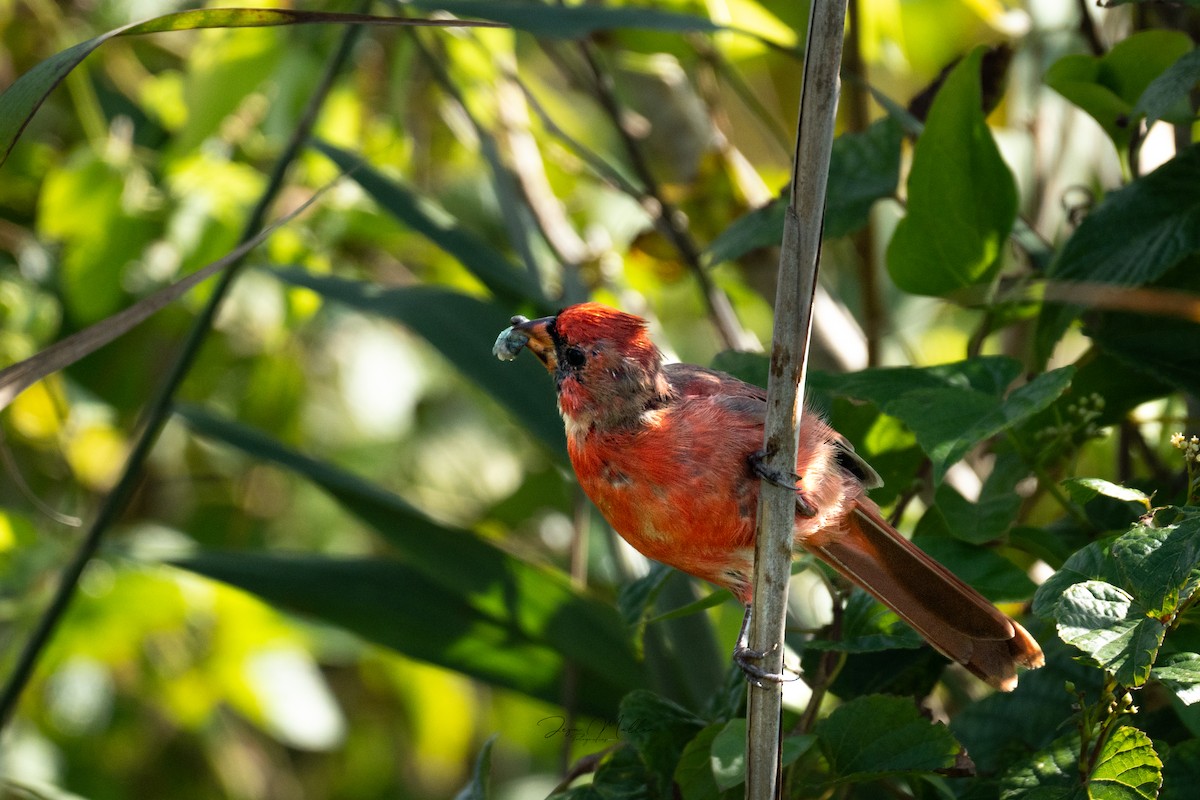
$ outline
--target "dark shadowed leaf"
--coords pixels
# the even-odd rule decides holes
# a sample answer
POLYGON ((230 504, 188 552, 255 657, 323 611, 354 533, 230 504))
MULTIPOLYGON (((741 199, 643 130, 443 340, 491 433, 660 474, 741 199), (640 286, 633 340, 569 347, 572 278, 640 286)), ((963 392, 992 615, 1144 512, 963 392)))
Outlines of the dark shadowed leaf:
POLYGON ((489 393, 561 460, 566 463, 565 437, 554 399, 553 383, 534 357, 523 357, 511 362, 501 362, 491 353, 497 334, 510 325, 511 316, 516 310, 449 290, 431 286, 389 287, 330 276, 319 276, 301 269, 285 268, 271 271, 286 282, 311 289, 323 296, 363 312, 393 319, 424 338, 437 349, 463 374, 489 393))
MULTIPOLYGON (((1101 204, 1084 219, 1047 270, 1047 277, 1060 282, 1083 281, 1125 286, 1143 285, 1159 278, 1188 255, 1200 249, 1200 194, 1194 190, 1200 182, 1200 145, 1192 145, 1155 170, 1124 187, 1107 194, 1101 204)), ((1080 307, 1047 304, 1039 321, 1038 344, 1040 354, 1048 354, 1069 324, 1079 316, 1080 307)), ((1120 327, 1122 332, 1136 332, 1136 325, 1120 327)))
POLYGON ((350 175, 384 210, 455 258, 501 300, 514 305, 532 303, 538 308, 548 311, 540 289, 530 275, 498 251, 494 246, 463 226, 446 211, 429 198, 423 197, 396 180, 385 176, 362 161, 358 156, 324 143, 317 143, 316 147, 350 175))
MULTIPOLYGON (((296 453, 258 432, 217 417, 193 406, 179 409, 192 430, 297 473, 321 487, 351 513, 380 533, 401 555, 406 570, 411 570, 489 625, 497 625, 510 632, 514 642, 527 641, 530 646, 551 648, 561 656, 588 663, 581 669, 605 672, 604 684, 628 689, 640 684, 641 668, 635 661, 625 631, 614 609, 573 589, 564 575, 521 561, 469 532, 436 524, 391 493, 331 465, 296 453)), ((392 618, 391 608, 375 610, 377 621, 392 618)), ((244 588, 264 594, 252 585, 238 583, 244 588)), ((319 609, 303 609, 319 616, 319 609)), ((342 621, 326 617, 337 625, 342 621)))
POLYGON ((858 698, 842 705, 814 726, 814 731, 838 782, 855 782, 869 780, 888 774, 911 772, 925 772, 954 767, 962 748, 944 725, 933 723, 923 717, 911 699, 881 695, 873 695, 858 698))

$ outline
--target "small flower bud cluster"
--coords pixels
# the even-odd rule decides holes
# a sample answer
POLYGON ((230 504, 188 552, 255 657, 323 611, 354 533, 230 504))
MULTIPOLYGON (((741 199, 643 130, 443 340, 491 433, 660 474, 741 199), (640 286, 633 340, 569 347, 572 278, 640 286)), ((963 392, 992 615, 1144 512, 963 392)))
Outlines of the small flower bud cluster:
POLYGON ((1105 434, 1096 422, 1101 416, 1106 402, 1100 394, 1094 392, 1067 405, 1065 417, 1060 424, 1046 428, 1038 432, 1037 437, 1045 439, 1062 438, 1071 438, 1078 434, 1082 434, 1083 439, 1100 438, 1105 434))
POLYGON ((1187 439, 1182 432, 1176 432, 1170 437, 1170 442, 1173 447, 1182 451, 1184 456, 1185 462, 1193 462, 1200 463, 1200 438, 1194 435, 1187 439))

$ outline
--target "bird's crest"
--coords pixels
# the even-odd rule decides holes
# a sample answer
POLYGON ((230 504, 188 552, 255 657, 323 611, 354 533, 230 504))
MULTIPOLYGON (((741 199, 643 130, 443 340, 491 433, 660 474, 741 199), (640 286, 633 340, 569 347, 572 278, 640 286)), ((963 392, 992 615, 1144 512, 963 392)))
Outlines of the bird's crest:
POLYGON ((648 350, 654 352, 655 348, 646 330, 646 322, 640 317, 617 310, 599 303, 589 302, 568 307, 557 315, 555 323, 559 335, 569 343, 586 343, 608 340, 627 350, 626 355, 632 355, 632 351, 648 350))

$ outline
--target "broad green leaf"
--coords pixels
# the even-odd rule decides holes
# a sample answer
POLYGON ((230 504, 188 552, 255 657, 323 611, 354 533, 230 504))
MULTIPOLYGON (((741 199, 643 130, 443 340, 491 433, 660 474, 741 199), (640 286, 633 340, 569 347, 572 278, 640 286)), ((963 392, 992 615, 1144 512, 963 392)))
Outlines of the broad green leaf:
POLYGON ((457 15, 493 20, 541 37, 556 39, 581 39, 599 31, 622 29, 636 29, 678 33, 693 32, 713 32, 727 28, 702 17, 658 9, 626 6, 532 4, 517 2, 495 2, 491 0, 411 0, 412 7, 428 11, 445 11, 457 15))
POLYGON ((591 783, 573 788, 562 794, 552 795, 557 800, 657 800, 660 796, 653 793, 649 785, 652 777, 634 748, 622 745, 600 763, 591 783))
MULTIPOLYGON (((937 533, 934 524, 927 525, 923 516, 913 539, 914 543, 932 557, 993 602, 1017 602, 1026 600, 1034 593, 1036 586, 1028 576, 1027 572, 994 550, 974 545, 951 535, 947 529, 937 533)), ((925 513, 936 521, 938 512, 936 508, 925 513)))
POLYGON ((686 746, 705 726, 705 721, 674 703, 647 690, 637 690, 626 696, 621 703, 619 724, 621 736, 637 751, 648 770, 658 781, 658 797, 669 797, 674 770, 686 746))
POLYGON ((1065 56, 1051 66, 1045 77, 1046 83, 1095 119, 1110 137, 1119 150, 1127 149, 1136 124, 1134 107, 1153 81, 1193 47, 1187 35, 1175 31, 1151 30, 1136 33, 1116 43, 1107 53, 1100 57, 1078 54, 1065 56))
POLYGON ((1138 503, 1150 510, 1150 497, 1138 490, 1126 487, 1099 478, 1072 478, 1062 482, 1063 487, 1067 490, 1068 496, 1075 502, 1082 505, 1098 496, 1109 497, 1120 501, 1138 503))
POLYGON ((1159 661, 1151 671, 1151 677, 1161 682, 1170 689, 1179 700, 1186 705, 1193 705, 1200 700, 1200 654, 1188 652, 1175 654, 1159 661))
MULTIPOLYGON (((1108 193, 1100 205, 1087 216, 1064 245, 1047 271, 1047 278, 1056 282, 1091 282, 1121 286, 1138 286, 1155 281, 1190 254, 1200 250, 1200 197, 1194 189, 1200 182, 1200 148, 1200 144, 1185 149, 1157 169, 1122 188, 1108 193)), ((1037 336, 1039 354, 1045 357, 1080 311, 1078 306, 1047 303, 1042 313, 1037 336)), ((1131 326, 1121 326, 1121 333, 1136 334, 1139 322, 1131 326)))
POLYGON ((948 533, 958 539, 975 544, 981 544, 1001 538, 1007 531, 1016 517, 1021 501, 1020 496, 1011 491, 993 493, 981 496, 978 502, 967 501, 952 485, 942 483, 935 492, 934 506, 943 518, 948 533))
POLYGON ((892 611, 864 591, 856 589, 850 595, 843 612, 840 636, 836 641, 815 638, 806 643, 806 649, 834 651, 852 653, 877 652, 887 650, 920 648, 925 641, 892 611))
POLYGON ((1176 612, 1181 602, 1187 600, 1196 589, 1200 574, 1200 521, 1193 518, 1183 520, 1177 525, 1162 527, 1136 526, 1116 540, 1111 547, 1111 556, 1120 569, 1124 579, 1122 585, 1128 588, 1148 614, 1157 617, 1165 617, 1176 612))
POLYGON ((844 134, 835 139, 832 146, 823 235, 829 239, 847 235, 864 226, 868 220, 870 210, 877 200, 895 196, 900 174, 900 154, 903 130, 900 124, 888 115, 873 123, 864 132, 844 134))
POLYGON ((965 288, 988 283, 997 273, 1002 263, 1003 247, 1016 219, 1017 195, 1014 180, 993 139, 981 107, 980 66, 984 48, 977 48, 954 68, 934 99, 924 131, 916 143, 908 185, 907 215, 898 224, 887 251, 888 272, 902 290, 921 295, 946 296, 965 288))
POLYGON ((1171 746, 1166 756, 1163 773, 1163 785, 1159 800, 1192 800, 1200 783, 1200 739, 1190 739, 1171 746))
POLYGON ((1105 742, 1089 778, 1088 793, 1091 800, 1155 800, 1162 784, 1162 763, 1156 752, 1149 736, 1141 730, 1131 727, 1122 727, 1114 731, 1105 742))
MULTIPOLYGON (((841 237, 856 231, 867 223, 871 207, 878 200, 895 195, 899 178, 900 148, 903 132, 901 126, 889 116, 877 121, 860 133, 845 133, 837 137, 832 145, 823 234, 825 238, 841 237)), ((784 196, 749 212, 733 222, 708 247, 705 254, 707 263, 715 264, 739 258, 752 250, 781 245, 788 193, 785 189, 784 196)))
POLYGON ((1027 384, 1016 389, 1006 399, 998 400, 978 392, 943 389, 913 392, 898 399, 886 410, 908 424, 933 463, 933 479, 940 482, 947 469, 965 455, 974 445, 1003 431, 1011 429, 1048 407, 1067 389, 1074 374, 1074 367, 1063 367, 1037 376, 1027 384))
POLYGON ((439 287, 421 286, 385 288, 374 284, 329 276, 319 276, 297 268, 282 268, 271 272, 290 284, 306 287, 329 299, 345 304, 359 311, 393 319, 424 338, 444 355, 452 365, 506 408, 565 464, 566 460, 565 435, 557 412, 552 381, 534 358, 519 358, 512 362, 500 362, 492 354, 492 345, 500 332, 510 325, 511 316, 516 310, 439 287))
POLYGON ((1072 585, 1063 593, 1057 612, 1059 638, 1086 653, 1125 686, 1141 686, 1147 679, 1166 631, 1166 625, 1146 612, 1127 591, 1104 581, 1091 580, 1072 585))
POLYGON ((1005 774, 1000 783, 1000 800, 1090 800, 1087 790, 1080 783, 1078 767, 1080 741, 1079 732, 1072 732, 1057 739, 1044 749, 1012 766, 1005 774))
POLYGON ((266 460, 297 473, 318 485, 351 513, 380 533, 402 556, 406 565, 485 619, 521 632, 529 641, 554 648, 556 652, 607 674, 606 682, 631 689, 642 681, 640 667, 634 660, 625 630, 613 608, 574 590, 564 575, 521 561, 470 532, 436 524, 391 493, 329 464, 296 453, 258 432, 216 417, 194 406, 177 409, 195 433, 231 445, 256 458, 266 460))
POLYGON ((317 143, 316 147, 353 178, 387 212, 455 258, 478 279, 499 299, 515 306, 531 303, 544 312, 549 310, 538 286, 527 271, 523 270, 499 252, 496 247, 461 225, 446 211, 429 198, 422 197, 398 181, 385 176, 362 161, 358 156, 324 143, 317 143))
MULTIPOLYGON (((288 556, 241 552, 237 553, 209 553, 177 561, 175 565, 246 590, 283 609, 339 627, 397 652, 556 704, 562 702, 562 682, 566 659, 556 645, 524 629, 514 616, 504 619, 480 612, 469 596, 429 579, 423 571, 404 563, 383 559, 341 559, 316 556, 288 556)), ((576 666, 587 675, 578 699, 586 713, 608 716, 629 687, 602 669, 595 670, 581 662, 576 666)))
POLYGON ((1092 542, 1072 554, 1055 573, 1040 586, 1034 596, 1032 609, 1035 614, 1045 619, 1051 619, 1057 617, 1063 593, 1073 585, 1091 580, 1105 581, 1111 583, 1119 583, 1122 579, 1119 569, 1109 556, 1112 539, 1105 542, 1092 542))
POLYGON ((1083 332, 1106 354, 1149 377, 1149 381, 1164 382, 1185 392, 1200 393, 1200 327, 1195 320, 1168 316, 1106 311, 1087 315, 1083 332))
MULTIPOLYGON (((674 773, 674 780, 682 800, 717 800, 722 797, 722 789, 717 782, 714 758, 712 754, 713 739, 724 729, 724 723, 716 722, 701 730, 684 748, 674 773)), ((736 800, 732 793, 729 800, 736 800)))
POLYGON ((492 749, 499 734, 493 734, 484 743, 478 756, 470 782, 455 796, 455 800, 487 800, 491 797, 490 780, 492 749))
POLYGON ((1160 119, 1168 118, 1173 122, 1187 123, 1192 117, 1187 104, 1187 96, 1200 80, 1200 49, 1193 49, 1182 56, 1173 64, 1154 79, 1141 94, 1132 112, 1135 117, 1144 115, 1148 125, 1160 119))
MULTIPOLYGON (((740 717, 729 720, 711 740, 711 773, 715 779, 717 786, 723 791, 744 784, 746 777, 747 719, 740 717)), ((786 736, 782 741, 781 764, 785 767, 793 763, 816 743, 817 736, 809 735, 786 736)))
POLYGON ((118 28, 73 46, 39 63, 11 84, 0 96, 0 166, 4 163, 24 128, 50 92, 89 54, 105 42, 116 37, 195 29, 261 27, 318 23, 354 23, 379 25, 460 27, 467 26, 491 26, 495 23, 452 20, 429 20, 279 9, 200 9, 174 13, 118 28))
POLYGON ((945 725, 933 723, 923 717, 911 699, 881 695, 859 697, 842 705, 814 726, 814 732, 838 782, 854 782, 870 780, 884 775, 911 772, 926 772, 954 767, 962 749, 945 725))

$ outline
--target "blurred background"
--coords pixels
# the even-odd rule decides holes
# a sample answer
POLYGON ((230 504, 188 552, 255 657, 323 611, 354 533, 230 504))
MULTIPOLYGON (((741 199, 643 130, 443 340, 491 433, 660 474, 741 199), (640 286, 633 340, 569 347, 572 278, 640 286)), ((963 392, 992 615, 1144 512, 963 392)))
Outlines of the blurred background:
MULTIPOLYGON (((0 797, 450 798, 469 780, 482 743, 498 731, 491 768, 497 798, 543 797, 562 779, 564 765, 611 745, 612 714, 563 715, 589 678, 559 664, 568 678, 521 688, 545 653, 515 654, 512 665, 488 662, 489 632, 468 627, 452 641, 435 641, 445 604, 407 571, 423 539, 453 566, 461 530, 536 569, 530 585, 583 594, 610 610, 621 586, 648 574, 664 609, 707 598, 711 588, 657 574, 612 539, 581 497, 565 467, 550 383, 528 357, 499 366, 489 352, 509 313, 537 314, 590 296, 645 316, 669 356, 707 365, 724 350, 760 350, 769 342, 777 250, 730 226, 774 199, 789 179, 807 4, 784 0, 665 0, 604 4, 618 10, 654 9, 740 28, 715 32, 690 23, 672 31, 630 16, 588 31, 584 46, 546 19, 541 30, 362 28, 320 108, 313 133, 271 204, 270 217, 292 210, 359 157, 370 166, 337 184, 249 256, 176 396, 179 402, 142 469, 133 498, 106 535, 0 743, 0 797), (325 567, 336 562, 364 568, 325 583, 325 567), (369 572, 382 559, 398 571, 369 572)), ((47 98, 0 171, 0 367, 22 359, 231 251, 344 32, 342 25, 158 33, 106 41, 47 98)), ((975 45, 1003 46, 989 122, 1020 189, 1022 215, 1047 239, 1057 239, 1099 188, 1121 181, 1123 163, 1099 126, 1041 83, 1055 59, 1125 35, 1138 13, 1069 0, 871 0, 854 6, 840 126, 859 133, 884 115, 880 96, 904 107, 975 45)), ((0 418, 5 464, 0 484, 0 676, 8 674, 105 494, 120 478, 143 411, 213 289, 211 280, 121 338, 23 393, 0 418)), ((837 371, 961 360, 970 350, 979 312, 896 291, 883 275, 883 248, 901 211, 892 177, 826 243, 817 366, 837 371)), ((0 0, 0 88, 60 50, 128 23, 202 4, 153 0, 0 0)), ((680 702, 725 685, 725 659, 741 610, 728 601, 679 624, 706 624, 682 655, 696 666, 680 702)), ((330 2, 321 9, 430 16, 438 5, 330 2)), ((1169 133, 1141 146, 1142 171, 1174 152, 1169 133)), ((984 338, 982 353, 1014 346, 1000 335, 984 338)))

